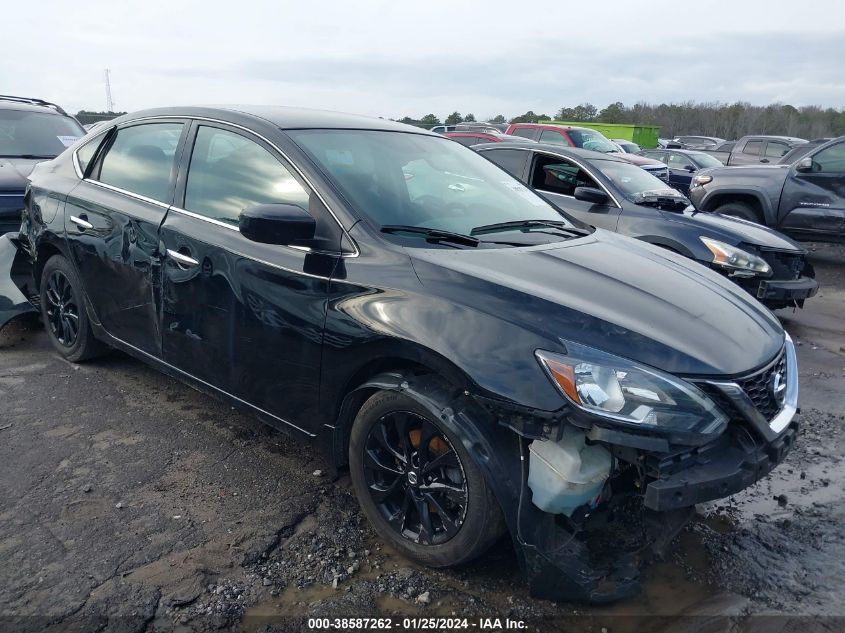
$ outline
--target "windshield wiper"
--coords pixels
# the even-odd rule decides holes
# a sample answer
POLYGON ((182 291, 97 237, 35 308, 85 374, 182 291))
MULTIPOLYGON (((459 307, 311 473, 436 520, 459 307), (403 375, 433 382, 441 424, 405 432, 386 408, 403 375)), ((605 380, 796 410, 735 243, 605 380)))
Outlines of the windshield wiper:
POLYGON ((381 227, 381 232, 388 233, 409 233, 422 235, 426 236, 426 241, 437 242, 450 242, 463 245, 477 247, 480 242, 480 240, 471 236, 432 228, 407 225, 386 225, 381 227))
POLYGON ((0 154, 0 158, 11 158, 34 159, 51 159, 56 158, 56 155, 49 155, 27 154, 0 154))
POLYGON ((476 227, 471 230, 470 235, 476 235, 497 232, 501 232, 513 229, 529 229, 533 227, 549 227, 576 235, 589 235, 592 231, 588 229, 573 226, 564 221, 546 220, 522 220, 497 223, 476 227))

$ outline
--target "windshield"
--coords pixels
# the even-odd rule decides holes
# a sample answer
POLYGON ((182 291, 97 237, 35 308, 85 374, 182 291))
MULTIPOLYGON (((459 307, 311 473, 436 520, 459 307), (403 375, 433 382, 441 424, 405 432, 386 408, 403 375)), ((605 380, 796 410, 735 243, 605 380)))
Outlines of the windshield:
POLYGON ((619 161, 603 160, 596 160, 592 163, 624 193, 627 198, 634 202, 640 202, 642 192, 661 191, 668 195, 681 196, 678 192, 672 189, 665 183, 641 168, 631 164, 619 161))
POLYGON ((723 163, 714 157, 704 153, 691 153, 690 155, 701 168, 722 167, 723 163))
POLYGON ((619 153, 620 148, 605 137, 601 133, 591 130, 583 130, 569 129, 568 135, 576 147, 603 153, 619 153))
POLYGON ((505 222, 532 220, 564 221, 571 226, 580 226, 491 162, 469 149, 447 139, 418 134, 363 130, 323 130, 289 130, 290 135, 335 183, 353 207, 380 227, 404 226, 421 227, 468 235, 477 227, 505 222))
POLYGON ((60 115, 29 111, 0 109, 0 157, 19 157, 52 158, 58 155, 85 133, 81 126, 72 118, 60 115))

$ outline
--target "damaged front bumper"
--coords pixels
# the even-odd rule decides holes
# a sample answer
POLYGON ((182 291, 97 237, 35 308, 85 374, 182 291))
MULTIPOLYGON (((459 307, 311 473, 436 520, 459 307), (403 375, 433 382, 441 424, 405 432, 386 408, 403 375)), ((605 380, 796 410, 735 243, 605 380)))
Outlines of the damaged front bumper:
POLYGON ((804 300, 815 295, 818 290, 818 283, 815 279, 808 277, 802 277, 792 280, 765 280, 760 282, 756 294, 757 299, 764 303, 769 302, 791 305, 800 302, 802 305, 804 300))
MULTIPOLYGON (((768 365, 745 377, 721 381, 695 381, 715 399, 731 419, 726 430, 714 439, 699 446, 660 445, 658 437, 646 442, 646 437, 596 423, 587 432, 587 446, 602 445, 612 452, 616 464, 599 497, 567 516, 545 512, 539 507, 529 482, 532 455, 535 451, 525 450, 521 457, 523 475, 515 538, 525 564, 530 591, 536 597, 562 601, 609 602, 635 595, 639 589, 639 563, 649 550, 661 555, 691 517, 696 504, 720 499, 739 492, 766 476, 792 449, 800 432, 797 414, 798 374, 794 346, 787 335, 783 349, 768 365), (773 398, 782 396, 777 407, 769 410, 760 402, 762 389, 774 389, 773 398), (604 547, 591 546, 600 531, 609 532, 598 539, 604 547)), ((561 435, 546 432, 531 439, 559 442, 561 435)), ((506 424, 518 432, 532 427, 506 424)), ((521 440, 529 448, 525 434, 521 440)))
POLYGON ((20 239, 18 233, 6 233, 0 237, 0 329, 15 318, 25 315, 37 315, 39 311, 30 298, 34 293, 31 281, 32 277, 27 255, 20 248, 20 239))

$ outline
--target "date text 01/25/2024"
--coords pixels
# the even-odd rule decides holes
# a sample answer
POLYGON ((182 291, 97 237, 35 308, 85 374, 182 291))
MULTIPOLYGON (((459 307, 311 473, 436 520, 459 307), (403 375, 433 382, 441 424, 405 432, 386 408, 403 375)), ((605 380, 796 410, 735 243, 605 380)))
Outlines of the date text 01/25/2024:
POLYGON ((523 620, 506 618, 480 618, 473 620, 466 618, 449 618, 427 617, 417 618, 388 618, 308 618, 308 630, 388 630, 392 629, 412 631, 425 630, 523 630, 527 628, 526 624, 523 620))

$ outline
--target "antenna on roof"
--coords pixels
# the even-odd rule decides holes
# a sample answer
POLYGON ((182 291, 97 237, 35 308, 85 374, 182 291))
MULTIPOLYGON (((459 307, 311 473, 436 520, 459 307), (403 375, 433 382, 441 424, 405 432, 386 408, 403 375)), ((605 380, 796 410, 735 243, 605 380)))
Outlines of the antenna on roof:
POLYGON ((107 110, 110 113, 114 111, 114 105, 112 97, 110 81, 110 69, 106 68, 104 72, 107 110))

